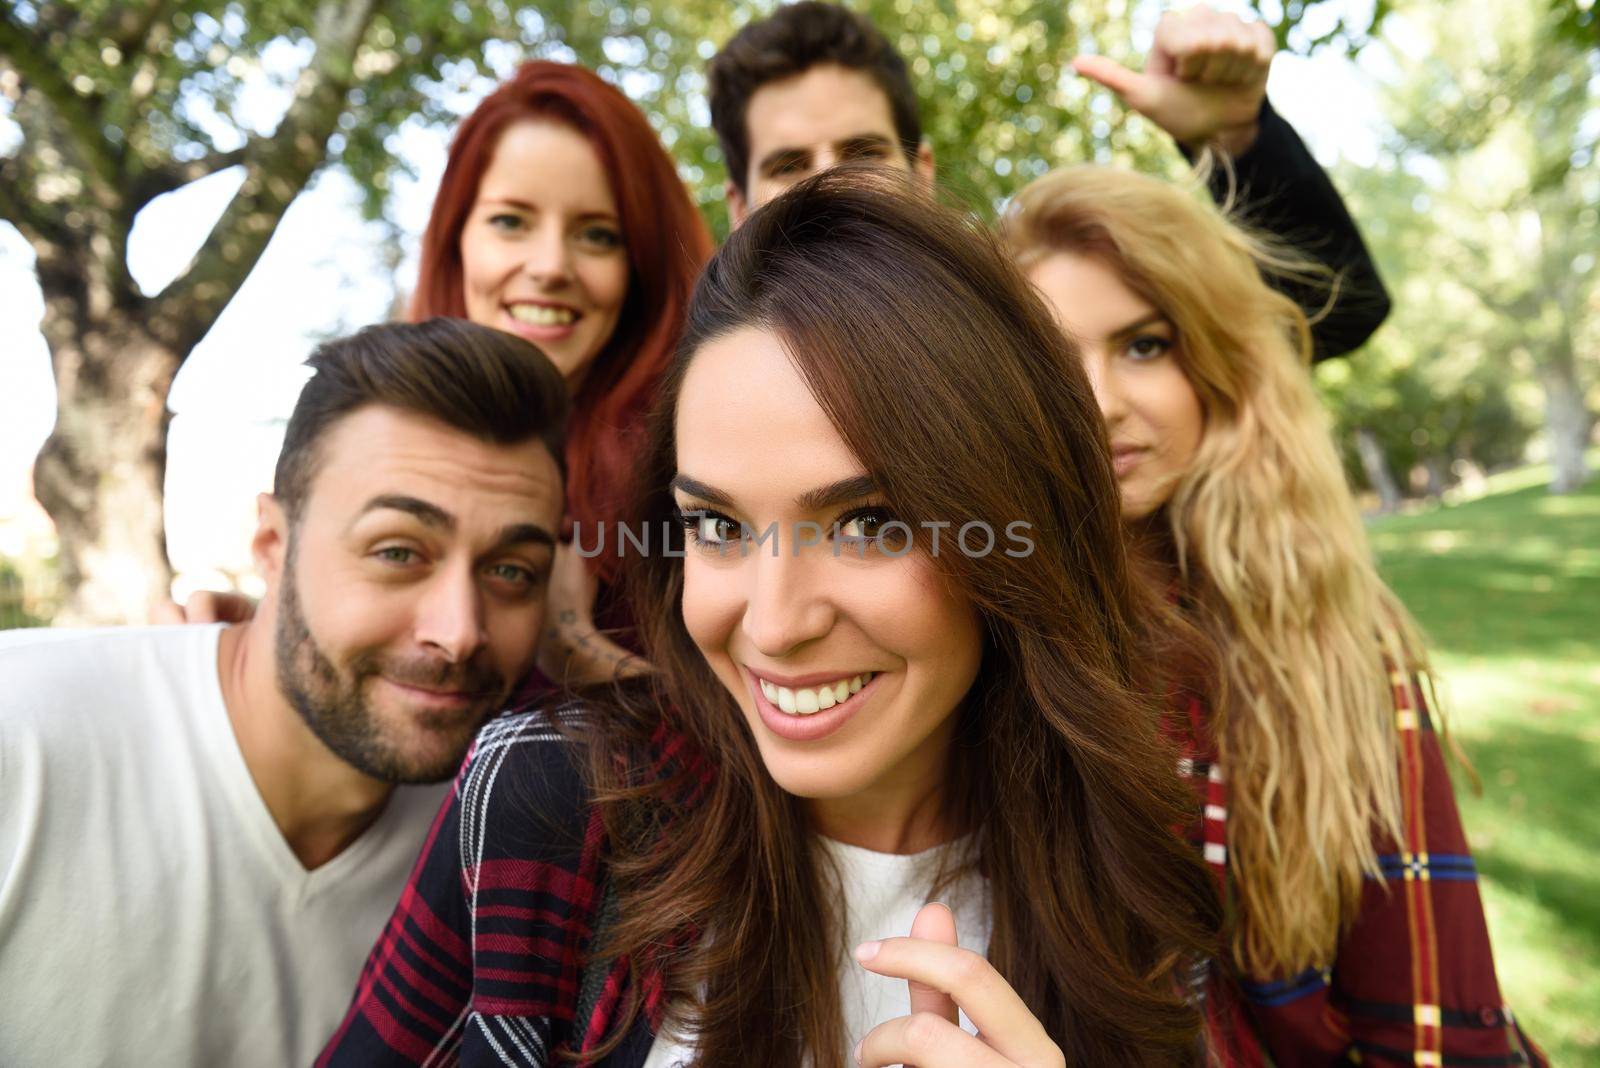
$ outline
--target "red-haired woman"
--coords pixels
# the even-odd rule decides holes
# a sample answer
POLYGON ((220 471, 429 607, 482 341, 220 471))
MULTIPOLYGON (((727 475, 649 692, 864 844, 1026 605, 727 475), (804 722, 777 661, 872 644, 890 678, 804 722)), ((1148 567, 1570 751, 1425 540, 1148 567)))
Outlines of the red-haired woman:
MULTIPOLYGON (((452 141, 447 167, 423 239, 419 277, 409 312, 413 320, 438 315, 461 317, 523 336, 544 350, 563 373, 574 396, 566 450, 569 519, 588 531, 615 518, 634 454, 636 427, 654 392, 682 326, 690 290, 711 249, 710 235, 647 118, 616 88, 583 67, 537 60, 523 65, 464 120, 452 141)), ((596 584, 607 587, 618 557, 603 553, 587 561, 564 549, 552 582, 551 629, 539 662, 548 674, 574 682, 609 678, 627 655, 593 625, 596 584)), ((617 617, 604 588, 600 597, 602 623, 617 617)))
MULTIPOLYGON (((423 240, 419 276, 408 314, 414 321, 440 315, 464 318, 523 336, 541 348, 561 370, 573 395, 566 453, 568 515, 589 545, 597 524, 614 520, 635 453, 635 428, 649 405, 680 331, 693 283, 712 249, 710 235, 648 120, 620 91, 583 67, 544 61, 526 62, 476 108, 458 127, 423 240)), ((584 560, 565 547, 559 552, 550 592, 550 627, 539 662, 550 678, 575 683, 610 679, 629 655, 594 625, 627 622, 609 591, 618 558, 613 552, 584 560)), ((186 611, 191 623, 250 614, 250 605, 224 595, 197 595, 186 611)))

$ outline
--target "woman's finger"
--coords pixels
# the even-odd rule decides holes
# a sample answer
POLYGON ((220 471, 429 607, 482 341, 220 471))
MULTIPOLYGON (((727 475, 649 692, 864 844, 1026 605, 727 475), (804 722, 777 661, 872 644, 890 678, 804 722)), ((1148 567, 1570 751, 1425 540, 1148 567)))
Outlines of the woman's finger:
POLYGON ((876 943, 867 943, 857 948, 857 959, 870 971, 918 982, 949 994, 975 1025, 991 1047, 1010 1060, 1027 1065, 1060 1063, 1061 1054, 1027 1006, 986 958, 974 952, 921 939, 893 938, 876 943))
MULTIPOLYGON (((958 945, 955 922, 951 909, 940 903, 928 903, 920 909, 911 925, 910 937, 950 946, 958 945)), ((954 1000, 944 991, 914 980, 908 980, 910 1015, 922 1012, 931 1013, 953 1023, 959 1023, 959 1010, 954 1000)))
POLYGON ((881 1068, 892 1065, 905 1065, 917 1068, 1019 1068, 1016 1064, 958 1026, 932 1013, 920 1013, 889 1020, 870 1031, 858 1044, 855 1051, 856 1063, 864 1068, 881 1068))

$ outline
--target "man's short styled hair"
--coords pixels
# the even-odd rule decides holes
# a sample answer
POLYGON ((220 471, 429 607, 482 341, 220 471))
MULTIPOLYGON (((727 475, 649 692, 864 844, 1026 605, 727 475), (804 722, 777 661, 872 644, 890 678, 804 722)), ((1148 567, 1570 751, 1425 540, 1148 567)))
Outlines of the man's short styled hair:
POLYGON ((320 460, 318 444, 335 423, 359 409, 378 405, 435 419, 478 440, 509 445, 540 438, 560 466, 562 458, 561 436, 567 408, 567 388, 558 370, 537 347, 509 333, 460 319, 437 317, 418 323, 387 323, 369 326, 352 335, 321 344, 306 361, 313 371, 292 412, 275 470, 274 494, 292 522, 299 518, 320 460))
POLYGON ((812 0, 782 6, 770 17, 750 23, 733 36, 711 60, 708 68, 709 100, 712 119, 730 178, 741 193, 747 193, 750 141, 746 119, 750 98, 766 84, 802 74, 817 65, 830 64, 867 74, 887 97, 898 138, 907 161, 915 161, 922 139, 918 105, 905 61, 872 21, 837 4, 812 0))

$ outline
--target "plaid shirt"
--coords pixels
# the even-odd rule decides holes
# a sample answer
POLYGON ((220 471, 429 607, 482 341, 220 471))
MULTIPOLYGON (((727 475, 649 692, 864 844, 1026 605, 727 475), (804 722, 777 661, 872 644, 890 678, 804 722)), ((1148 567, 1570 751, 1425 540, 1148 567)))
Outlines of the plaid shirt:
MULTIPOLYGON (((348 1015, 319 1060, 318 1066, 453 1065, 547 1065, 559 1049, 591 1050, 610 1030, 632 977, 625 958, 590 976, 592 989, 580 991, 583 961, 601 905, 603 827, 591 806, 571 747, 544 712, 524 712, 497 719, 482 730, 433 826, 408 886, 364 969, 348 1015)), ((1244 1067, 1342 1063, 1387 1065, 1545 1065, 1541 1053, 1520 1031, 1498 992, 1477 885, 1437 739, 1414 681, 1400 678, 1396 686, 1406 842, 1378 844, 1383 880, 1370 880, 1359 915, 1330 966, 1291 977, 1236 977, 1214 965, 1205 1006, 1213 1063, 1244 1067)), ((1227 786, 1214 753, 1192 741, 1186 767, 1201 787, 1205 809, 1193 835, 1226 893, 1227 786)), ((638 1068, 647 1056, 661 1012, 659 990, 646 981, 643 1012, 615 1051, 599 1063, 608 1068, 638 1068)), ((1206 711, 1191 699, 1189 738, 1205 738, 1206 711)), ((664 765, 681 755, 663 733, 658 758, 664 765)))
MULTIPOLYGON (((631 978, 626 957, 599 973, 585 1034, 575 1034, 584 959, 601 904, 603 832, 598 809, 589 804, 576 754, 545 712, 521 712, 499 718, 483 728, 458 775, 451 797, 436 818, 419 861, 387 927, 368 959, 346 1017, 317 1062, 318 1066, 457 1065, 541 1066, 555 1062, 555 1050, 591 1050, 610 1030, 631 978)), ((659 991, 646 988, 644 1008, 619 1048, 599 1063, 609 1068, 638 1068, 648 1053, 660 1014, 659 991)), ((668 745, 659 756, 667 761, 676 755, 668 745)))
MULTIPOLYGON (((1368 878, 1357 916, 1329 965, 1286 977, 1227 977, 1215 969, 1207 1031, 1218 1062, 1240 1066, 1334 1064, 1441 1066, 1547 1065, 1543 1055, 1521 1031, 1498 989, 1473 861, 1460 822, 1442 752, 1418 681, 1400 672, 1393 677, 1405 840, 1380 839, 1375 843, 1382 878, 1368 878)), ((1227 785, 1214 751, 1192 742, 1187 767, 1203 794, 1204 813, 1195 835, 1227 895, 1227 785)), ((1189 701, 1190 738, 1206 738, 1206 714, 1198 701, 1189 701)))

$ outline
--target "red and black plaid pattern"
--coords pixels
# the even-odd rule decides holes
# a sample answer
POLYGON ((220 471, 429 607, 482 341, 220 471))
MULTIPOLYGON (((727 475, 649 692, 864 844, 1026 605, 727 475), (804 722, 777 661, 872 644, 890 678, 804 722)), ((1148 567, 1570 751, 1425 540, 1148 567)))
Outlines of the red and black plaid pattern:
MULTIPOLYGON (((571 1035, 582 965, 599 903, 602 843, 599 810, 590 806, 572 747, 544 712, 508 714, 484 727, 457 778, 451 798, 440 811, 397 909, 366 964, 346 1017, 317 1062, 319 1066, 450 1065, 546 1065, 558 1048, 587 1049, 609 1031, 630 973, 625 959, 611 965, 584 1036, 571 1035)), ((641 1018, 622 1050, 649 1049, 648 1021, 641 1018)), ((657 1006, 647 997, 647 1014, 657 1006)))
MULTIPOLYGON (((1393 679, 1403 811, 1403 841, 1376 840, 1381 876, 1368 879, 1357 916, 1331 963, 1294 976, 1256 977, 1215 974, 1208 1006, 1208 1031, 1216 1063, 1245 1066, 1347 1063, 1369 1065, 1454 1066, 1546 1065, 1545 1057, 1518 1027, 1498 988, 1474 865, 1460 821, 1441 749, 1418 680, 1398 672, 1393 679)), ((1226 886, 1226 786, 1197 701, 1188 700, 1184 710, 1192 728, 1185 761, 1203 795, 1204 816, 1194 835, 1212 866, 1221 865, 1226 886)))

